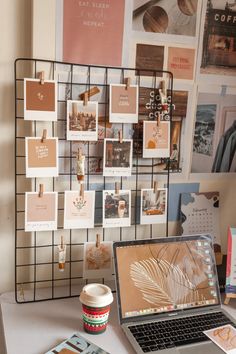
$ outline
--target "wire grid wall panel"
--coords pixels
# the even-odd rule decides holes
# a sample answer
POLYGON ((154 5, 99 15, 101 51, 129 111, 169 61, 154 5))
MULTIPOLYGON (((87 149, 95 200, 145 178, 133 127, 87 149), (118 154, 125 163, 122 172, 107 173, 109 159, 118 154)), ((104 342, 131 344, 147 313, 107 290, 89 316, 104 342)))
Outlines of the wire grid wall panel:
MULTIPOLYGON (((165 77, 168 88, 169 112, 161 118, 172 121, 172 100, 173 78, 171 72, 84 65, 37 59, 20 58, 15 61, 15 295, 16 301, 20 303, 40 301, 78 296, 84 284, 93 280, 83 279, 83 253, 84 243, 90 241, 95 242, 97 233, 101 234, 101 241, 110 241, 131 240, 164 236, 168 236, 168 205, 167 209, 167 222, 163 224, 140 225, 140 194, 142 188, 153 188, 153 182, 157 181, 160 187, 166 186, 168 191, 170 177, 169 158, 164 161, 157 159, 142 159, 142 120, 155 120, 155 113, 160 110, 160 98, 158 92, 161 80, 165 77), (64 190, 80 190, 76 176, 76 165, 78 148, 81 148, 85 156, 85 190, 95 190, 95 229, 63 229, 64 197, 64 190), (98 102, 98 116, 99 126, 97 142, 72 141, 66 140, 66 108, 67 100, 79 100, 78 95, 96 86, 100 92, 88 99, 98 102), (58 112, 57 121, 53 122, 45 121, 32 121, 24 120, 24 78, 37 78, 40 71, 45 71, 45 80, 52 79, 57 80, 57 108, 58 112), (46 178, 26 178, 25 163, 25 137, 41 137, 43 129, 47 129, 48 137, 58 137, 59 169, 59 176, 46 178), (25 232, 24 228, 25 212, 25 192, 38 192, 40 183, 44 183, 45 191, 58 191, 58 227, 56 231, 32 232, 25 232), (127 77, 131 78, 131 83, 139 86, 139 122, 135 124, 127 124, 109 123, 109 84, 122 84, 127 77), (104 138, 118 138, 119 130, 122 130, 124 139, 133 138, 133 158, 132 175, 128 177, 104 177, 102 172, 103 160, 103 146, 104 138), (102 194, 103 190, 115 189, 115 182, 120 182, 120 189, 126 189, 131 190, 131 227, 106 228, 102 228, 102 194), (67 246, 66 266, 63 273, 58 270, 58 246, 62 234, 67 246), (159 168, 161 163, 166 163, 167 169, 161 172, 159 168), (150 97, 154 98, 149 102, 150 97)), ((114 279, 104 279, 95 280, 106 284, 115 291, 114 279)), ((167 201, 169 197, 167 192, 167 201)))

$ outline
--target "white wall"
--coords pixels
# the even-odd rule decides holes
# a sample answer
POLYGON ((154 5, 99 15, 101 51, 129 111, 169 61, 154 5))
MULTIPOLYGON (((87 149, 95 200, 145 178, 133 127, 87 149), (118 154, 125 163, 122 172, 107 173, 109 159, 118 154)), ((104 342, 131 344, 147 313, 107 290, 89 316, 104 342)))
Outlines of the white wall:
POLYGON ((31 0, 0 0, 0 95, 0 120, 1 124, 0 129, 0 152, 1 150, 0 159, 0 293, 5 291, 14 289, 14 124, 15 120, 14 105, 14 61, 18 56, 31 56, 31 0))
MULTIPOLYGON (((0 144, 1 148, 0 163, 0 267, 0 293, 14 289, 14 76, 13 67, 14 59, 21 56, 31 56, 31 32, 33 40, 32 57, 55 59, 55 8, 56 0, 0 0, 0 79, 0 114, 1 128, 0 132, 1 136, 0 144), (32 10, 33 26, 33 33, 31 30, 31 12, 32 10)), ((194 176, 178 179, 178 182, 200 182, 200 191, 210 191, 219 190, 221 203, 220 216, 221 231, 223 250, 225 252, 227 243, 226 234, 228 225, 236 226, 236 180, 235 175, 230 175, 223 176, 211 175, 208 180, 199 174, 194 176)), ((170 228, 170 233, 175 234, 178 229, 178 225, 171 223, 170 228)), ((171 177, 171 182, 174 182, 174 177, 171 177)))

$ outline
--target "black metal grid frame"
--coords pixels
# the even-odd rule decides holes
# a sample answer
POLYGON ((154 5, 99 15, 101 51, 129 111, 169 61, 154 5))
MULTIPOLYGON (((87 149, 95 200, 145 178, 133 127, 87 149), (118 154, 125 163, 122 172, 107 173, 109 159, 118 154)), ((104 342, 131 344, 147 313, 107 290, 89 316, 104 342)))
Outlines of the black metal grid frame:
MULTIPOLYGON (((168 79, 168 95, 170 99, 169 105, 170 109, 168 119, 172 123, 172 106, 173 74, 168 71, 114 67, 106 67, 71 63, 40 59, 24 58, 17 58, 14 66, 15 74, 15 298, 17 303, 35 302, 79 296, 81 286, 84 282, 82 275, 72 269, 73 265, 84 262, 82 258, 73 259, 72 254, 76 246, 83 247, 84 242, 75 242, 72 234, 72 230, 68 230, 66 266, 68 270, 67 276, 57 278, 55 268, 58 264, 55 254, 57 245, 55 231, 50 231, 51 235, 46 243, 38 244, 41 232, 25 233, 24 226, 20 225, 19 216, 24 215, 24 207, 20 206, 19 198, 23 198, 26 190, 20 191, 18 178, 25 177, 25 172, 19 172, 19 158, 25 158, 25 154, 20 153, 19 143, 25 140, 26 134, 18 135, 19 123, 25 120, 23 114, 19 113, 19 104, 23 104, 24 98, 20 93, 19 85, 23 85, 24 77, 20 72, 24 71, 25 65, 31 73, 27 78, 37 78, 37 71, 42 71, 42 65, 51 65, 51 79, 55 79, 55 68, 60 67, 69 69, 70 81, 57 81, 59 91, 60 85, 69 85, 69 96, 62 100, 58 99, 58 103, 66 105, 67 99, 73 99, 73 89, 80 87, 87 90, 94 86, 105 89, 105 101, 99 103, 105 105, 105 137, 109 116, 109 83, 109 71, 121 78, 119 83, 123 83, 127 73, 132 75, 136 80, 135 84, 141 87, 141 76, 151 76, 152 86, 148 87, 158 92, 159 82, 164 74, 168 79), (87 77, 86 82, 73 82, 73 73, 76 69, 86 70, 87 77), (92 71, 95 70, 104 70, 104 80, 102 84, 92 80, 92 71), (38 260, 37 252, 49 249, 51 258, 43 262, 38 260), (40 266, 46 266, 52 273, 46 278, 40 279, 38 275, 40 266), (25 262, 25 252, 30 252, 31 261, 25 262), (57 292, 61 284, 66 289, 66 293, 57 292), (19 257, 22 251, 24 257, 19 257), (25 278, 20 278, 27 273, 25 278), (19 259, 23 258, 23 262, 19 259)), ((138 239, 138 221, 139 215, 138 200, 140 192, 138 185, 140 176, 149 176, 150 178, 145 188, 152 188, 154 180, 160 173, 156 169, 157 163, 156 159, 151 159, 151 165, 142 165, 142 159, 138 152, 133 149, 133 164, 132 175, 134 182, 131 191, 134 201, 132 207, 134 218, 132 225, 132 239, 138 239), (147 166, 149 170, 145 171, 147 166)), ((69 140, 69 155, 59 155, 59 160, 69 160, 69 172, 59 172, 59 176, 65 176, 69 178, 69 187, 71 191, 75 173, 73 169, 73 163, 75 159, 73 155, 73 142, 69 140)), ((90 187, 90 178, 93 174, 89 170, 89 160, 94 157, 90 155, 88 142, 86 155, 87 163, 87 169, 85 186, 88 191, 90 187)), ((55 122, 51 122, 52 136, 56 137, 56 124, 66 122, 66 114, 55 122)), ((100 174, 94 174, 103 179, 103 189, 95 190, 96 196, 102 193, 111 177, 105 177, 100 174)), ((166 178, 167 192, 169 188, 170 174, 169 157, 166 161, 168 167, 166 171, 161 173, 166 178)), ((36 137, 38 121, 30 121, 32 136, 36 137)), ((167 193, 167 217, 165 228, 166 237, 168 237, 168 223, 169 193, 167 193)), ((31 191, 37 191, 37 178, 31 178, 31 191)), ((122 227, 119 227, 117 242, 123 239, 122 227)), ((55 186, 56 177, 50 177, 52 184, 52 191, 56 191, 55 186)), ((153 225, 149 224, 149 237, 153 239, 153 225)), ((102 228, 102 239, 106 240, 107 228, 102 228)), ((64 136, 58 139, 59 144, 66 142, 66 130, 64 136)), ((89 239, 89 229, 85 229, 87 242, 89 239)), ((122 190, 123 182, 123 177, 119 177, 120 186, 122 190)), ((95 223, 95 229, 101 229, 102 225, 95 223)), ((58 213, 64 210, 58 204, 58 213)), ((140 143, 140 139, 137 133, 136 143, 140 143)), ((58 191, 58 197, 65 193, 58 191)), ((95 210, 103 207, 95 205, 95 210)), ((58 231, 63 230, 63 226, 59 226, 58 231)), ((29 179, 24 179, 24 186, 29 179)), ((104 279, 100 281, 104 283, 104 279)))

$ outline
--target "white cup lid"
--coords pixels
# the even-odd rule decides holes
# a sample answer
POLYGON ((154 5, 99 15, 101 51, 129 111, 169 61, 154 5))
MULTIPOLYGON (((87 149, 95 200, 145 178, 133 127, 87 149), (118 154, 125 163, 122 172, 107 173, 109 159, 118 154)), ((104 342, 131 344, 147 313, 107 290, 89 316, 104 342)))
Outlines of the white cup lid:
POLYGON ((85 286, 84 287, 80 295, 80 300, 82 304, 92 307, 101 307, 106 306, 112 303, 113 299, 113 296, 110 288, 104 284, 92 283, 85 286))

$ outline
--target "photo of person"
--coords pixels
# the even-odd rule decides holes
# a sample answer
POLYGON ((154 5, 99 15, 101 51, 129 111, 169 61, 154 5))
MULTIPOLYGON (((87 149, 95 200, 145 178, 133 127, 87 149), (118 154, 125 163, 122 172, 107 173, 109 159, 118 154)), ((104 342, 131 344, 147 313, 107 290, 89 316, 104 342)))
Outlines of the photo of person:
POLYGON ((113 227, 130 226, 131 214, 131 192, 127 190, 123 190, 116 194, 114 190, 104 190, 103 193, 103 227, 113 227))
POLYGON ((141 219, 140 217, 141 224, 166 223, 167 209, 167 189, 165 188, 161 188, 156 191, 153 189, 142 189, 141 192, 141 219))
POLYGON ((98 126, 98 103, 89 101, 85 106, 84 101, 75 101, 67 100, 67 140, 77 140, 96 141, 98 137, 97 138, 98 126))
POLYGON ((124 139, 121 143, 119 139, 104 139, 104 143, 103 176, 131 176, 132 160, 132 139, 124 139))

